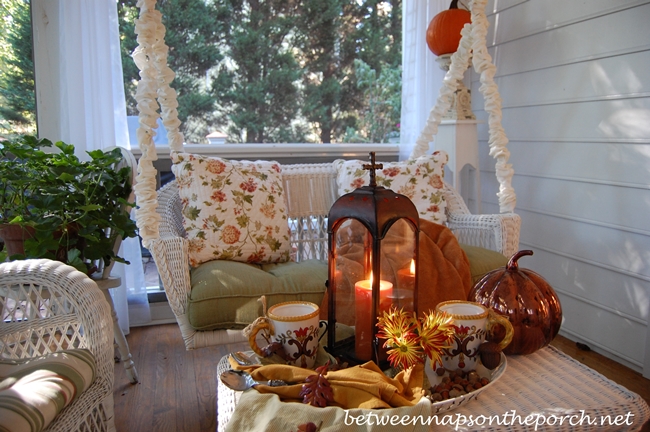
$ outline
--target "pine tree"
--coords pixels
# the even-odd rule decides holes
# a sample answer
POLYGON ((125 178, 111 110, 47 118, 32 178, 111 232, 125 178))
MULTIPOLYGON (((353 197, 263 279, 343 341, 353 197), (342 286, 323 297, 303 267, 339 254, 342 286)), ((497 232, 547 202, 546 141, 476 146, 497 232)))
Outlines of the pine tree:
POLYGON ((32 37, 29 1, 21 0, 0 0, 1 19, 0 17, 0 121, 4 119, 0 128, 7 129, 9 133, 33 133, 35 129, 35 108, 34 75, 32 47, 32 37))
POLYGON ((401 68, 384 64, 379 73, 360 59, 355 59, 355 73, 357 81, 357 86, 363 93, 364 104, 360 112, 360 129, 368 142, 375 143, 386 143, 390 137, 399 133, 399 127, 401 111, 401 68))
POLYGON ((368 130, 369 125, 367 119, 375 117, 365 115, 364 110, 370 105, 367 89, 357 84, 355 61, 361 59, 380 75, 383 65, 398 67, 401 62, 401 2, 397 0, 390 2, 375 0, 360 2, 356 0, 332 0, 325 2, 317 0, 304 0, 302 5, 297 23, 297 40, 301 49, 301 60, 304 70, 303 76, 304 100, 302 108, 303 116, 312 123, 322 143, 347 140, 354 136, 358 139, 373 140, 377 134, 368 130))
POLYGON ((225 42, 227 46, 226 54, 228 61, 221 65, 217 76, 213 83, 213 89, 221 107, 231 122, 228 132, 229 140, 237 142, 262 143, 273 142, 306 142, 306 131, 297 122, 301 100, 298 85, 300 70, 294 54, 292 35, 295 24, 295 3, 282 0, 227 0, 223 2, 227 10, 229 26, 225 42))
POLYGON ((362 102, 358 109, 359 121, 355 136, 364 137, 367 142, 387 142, 389 137, 399 131, 401 108, 401 0, 386 1, 378 0, 366 0, 359 7, 361 17, 356 36, 361 43, 355 63, 355 81, 358 91, 362 92, 362 102))
MULTIPOLYGON (((158 3, 166 29, 165 42, 169 46, 168 63, 176 75, 171 85, 177 92, 179 118, 182 124, 181 129, 189 142, 206 142, 205 137, 219 120, 216 110, 216 98, 209 92, 207 75, 210 69, 216 66, 223 57, 220 50, 220 44, 223 39, 224 14, 222 9, 203 0, 168 0, 158 3)), ((118 5, 118 14, 120 19, 121 47, 128 115, 137 115, 135 95, 139 72, 131 57, 133 51, 137 45, 134 29, 138 11, 135 0, 121 0, 118 5)))
MULTIPOLYGON (((166 0, 159 3, 167 30, 166 41, 170 49, 170 67, 178 74, 172 85, 179 92, 179 115, 188 141, 201 141, 206 134, 208 125, 227 133, 230 142, 342 142, 351 136, 363 141, 369 141, 388 126, 372 124, 373 119, 386 118, 368 112, 370 105, 368 88, 360 87, 354 64, 355 59, 361 59, 381 78, 383 68, 390 67, 392 76, 401 63, 401 0, 303 0, 299 2, 282 0, 166 0), (208 76, 213 80, 207 84, 203 80, 208 76)), ((131 115, 136 113, 133 97, 139 73, 129 57, 136 45, 135 37, 127 35, 137 15, 135 0, 121 0, 120 9, 127 100, 131 115)), ((390 91, 400 92, 402 88, 391 85, 390 91)))
MULTIPOLYGON (((350 19, 346 20, 343 11, 350 0, 333 0, 324 2, 319 0, 304 0, 301 6, 297 21, 296 41, 300 49, 303 68, 302 80, 304 97, 301 109, 304 116, 312 125, 321 142, 328 143, 340 136, 350 122, 347 111, 350 108, 346 102, 353 100, 351 92, 344 92, 346 76, 350 74, 350 67, 354 52, 354 45, 346 42, 354 27, 350 19)), ((354 117, 350 120, 354 125, 354 117)))
POLYGON ((357 58, 369 65, 374 70, 380 72, 383 64, 395 67, 401 64, 401 0, 365 0, 359 6, 360 16, 358 31, 356 36, 360 41, 360 47, 357 58))

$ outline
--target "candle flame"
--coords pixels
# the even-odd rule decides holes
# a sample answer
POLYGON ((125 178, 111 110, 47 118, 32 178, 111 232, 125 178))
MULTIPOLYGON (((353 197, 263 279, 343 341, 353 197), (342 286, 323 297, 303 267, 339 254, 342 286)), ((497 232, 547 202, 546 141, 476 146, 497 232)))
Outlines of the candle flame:
POLYGON ((413 258, 410 265, 410 272, 413 276, 415 273, 415 263, 413 258))

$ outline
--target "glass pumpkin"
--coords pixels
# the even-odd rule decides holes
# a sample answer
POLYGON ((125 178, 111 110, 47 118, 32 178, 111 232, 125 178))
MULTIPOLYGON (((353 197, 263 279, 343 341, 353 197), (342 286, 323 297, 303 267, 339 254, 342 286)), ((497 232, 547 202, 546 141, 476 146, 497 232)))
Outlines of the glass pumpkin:
POLYGON ((512 341, 503 351, 507 354, 529 354, 548 345, 558 333, 561 325, 562 317, 562 308, 556 293, 544 278, 534 271, 527 269, 519 269, 517 261, 523 256, 534 254, 529 250, 522 250, 512 256, 506 266, 487 273, 474 287, 469 294, 468 300, 478 302, 500 314, 508 317, 514 328, 514 335, 512 341))

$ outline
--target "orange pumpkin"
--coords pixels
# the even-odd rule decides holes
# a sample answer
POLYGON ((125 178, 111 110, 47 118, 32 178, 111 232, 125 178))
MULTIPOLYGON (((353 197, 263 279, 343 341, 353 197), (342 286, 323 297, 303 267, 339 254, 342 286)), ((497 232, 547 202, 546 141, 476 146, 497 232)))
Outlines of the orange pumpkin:
MULTIPOLYGON (((488 273, 473 287, 468 296, 468 300, 477 302, 508 318, 513 326, 514 334, 512 341, 503 351, 507 354, 529 354, 549 344, 558 333, 561 325, 562 317, 562 308, 556 293, 544 278, 532 270, 518 268, 517 260, 522 256, 534 254, 529 249, 518 252, 512 256, 506 266, 488 273)), ((494 338, 499 339, 495 333, 494 338)))
POLYGON ((458 0, 453 0, 450 5, 450 8, 437 14, 430 22, 427 30, 426 37, 427 44, 430 50, 437 56, 454 53, 458 48, 461 37, 461 31, 464 25, 471 22, 471 15, 469 11, 462 9, 458 9, 457 4, 458 0))

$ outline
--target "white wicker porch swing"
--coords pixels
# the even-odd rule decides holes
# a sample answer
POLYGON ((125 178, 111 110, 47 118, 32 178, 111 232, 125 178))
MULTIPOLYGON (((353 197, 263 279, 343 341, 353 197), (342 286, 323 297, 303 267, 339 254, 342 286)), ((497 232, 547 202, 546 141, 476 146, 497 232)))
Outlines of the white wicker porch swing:
MULTIPOLYGON (((157 265, 169 302, 178 322, 187 349, 244 341, 241 330, 220 330, 198 331, 190 325, 187 310, 191 288, 188 255, 188 242, 183 225, 183 219, 177 185, 173 182, 156 192, 156 170, 152 164, 157 158, 152 134, 160 115, 166 128, 171 152, 183 152, 184 137, 179 131, 176 92, 169 86, 175 75, 167 65, 167 47, 164 41, 165 28, 162 22, 162 14, 155 9, 156 0, 139 0, 140 16, 136 23, 138 46, 132 55, 141 72, 136 95, 139 113, 138 143, 142 153, 138 163, 138 174, 135 189, 137 201, 136 219, 144 245, 151 251, 157 265)), ((472 0, 470 4, 472 23, 465 26, 458 51, 452 55, 451 64, 435 106, 430 112, 426 125, 416 142, 411 159, 424 155, 437 132, 442 116, 450 106, 449 96, 453 94, 471 60, 476 71, 480 73, 481 86, 479 90, 484 96, 486 110, 489 114, 489 139, 490 153, 496 160, 496 175, 500 184, 498 195, 501 213, 493 215, 472 215, 457 192, 445 184, 445 199, 447 203, 447 225, 462 243, 492 249, 508 257, 518 250, 520 217, 514 213, 516 198, 510 183, 513 171, 508 162, 507 138, 501 126, 501 100, 494 80, 495 68, 487 51, 486 38, 488 23, 484 12, 487 0, 472 0)), ((297 226, 306 227, 308 232, 291 239, 292 245, 299 250, 299 258, 327 259, 326 225, 322 223, 337 196, 336 171, 331 164, 283 165, 282 177, 289 219, 298 220, 297 226), (311 225, 314 219, 320 221, 318 228, 311 225)))

